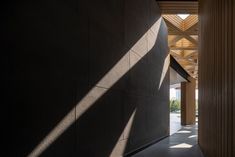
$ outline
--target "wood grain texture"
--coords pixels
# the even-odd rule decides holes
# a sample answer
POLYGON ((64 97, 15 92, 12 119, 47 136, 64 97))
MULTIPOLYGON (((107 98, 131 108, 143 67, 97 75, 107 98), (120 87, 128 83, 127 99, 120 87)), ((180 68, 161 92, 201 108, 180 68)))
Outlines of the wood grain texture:
POLYGON ((190 82, 182 82, 181 85, 181 124, 184 125, 191 125, 195 124, 195 98, 196 80, 192 77, 190 77, 188 78, 190 82))
POLYGON ((234 61, 234 36, 235 38, 234 29, 235 25, 234 12, 235 12, 234 7, 235 3, 234 0, 199 0, 199 7, 200 26, 199 41, 200 41, 199 48, 199 143, 205 156, 206 157, 235 157, 235 133, 235 123, 234 88, 235 74, 234 69, 235 64, 234 61))
POLYGON ((196 1, 167 1, 161 0, 163 1, 158 1, 159 6, 164 14, 176 14, 180 13, 197 14, 198 12, 198 2, 196 1))
POLYGON ((189 74, 191 76, 196 79, 198 78, 198 57, 197 53, 198 49, 198 15, 190 15, 185 19, 180 18, 180 16, 176 15, 168 14, 164 14, 162 15, 168 27, 168 44, 170 49, 170 53, 189 74))

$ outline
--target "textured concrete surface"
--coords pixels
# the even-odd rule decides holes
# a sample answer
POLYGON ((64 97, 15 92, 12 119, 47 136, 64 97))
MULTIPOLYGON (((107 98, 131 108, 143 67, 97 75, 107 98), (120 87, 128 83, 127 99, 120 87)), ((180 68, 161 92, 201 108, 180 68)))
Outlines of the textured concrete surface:
POLYGON ((160 19, 160 11, 155 0, 114 0, 110 1, 104 0, 99 1, 93 0, 89 1, 75 0, 63 1, 44 0, 40 1, 9 1, 1 7, 3 32, 1 36, 4 52, 2 58, 3 62, 4 84, 3 88, 4 92, 3 106, 4 116, 3 120, 5 124, 7 141, 9 150, 5 156, 24 157, 30 155, 29 157, 43 156, 56 157, 71 157, 76 156, 97 157, 118 156, 140 147, 145 144, 168 135, 169 115, 169 73, 166 74, 160 88, 159 84, 165 60, 168 54, 166 24, 160 19))
POLYGON ((155 144, 133 156, 134 157, 203 157, 203 155, 197 143, 197 126, 183 126, 179 131, 167 138, 155 144))

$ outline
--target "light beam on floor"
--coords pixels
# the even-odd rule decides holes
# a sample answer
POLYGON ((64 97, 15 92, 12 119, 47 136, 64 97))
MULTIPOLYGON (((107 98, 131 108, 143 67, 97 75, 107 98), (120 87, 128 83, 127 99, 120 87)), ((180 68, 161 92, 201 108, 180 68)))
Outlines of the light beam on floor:
POLYGON ((180 143, 182 144, 179 144, 175 145, 169 147, 171 148, 182 148, 180 149, 191 148, 192 146, 192 145, 185 143, 180 143))
POLYGON ((191 131, 186 130, 182 130, 177 132, 178 134, 182 134, 191 133, 191 131))

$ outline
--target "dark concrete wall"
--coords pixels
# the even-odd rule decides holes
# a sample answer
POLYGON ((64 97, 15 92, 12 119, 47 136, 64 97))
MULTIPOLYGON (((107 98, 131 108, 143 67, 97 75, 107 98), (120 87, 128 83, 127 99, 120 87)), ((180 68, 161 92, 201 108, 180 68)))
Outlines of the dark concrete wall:
POLYGON ((77 0, 61 1, 45 0, 47 1, 9 1, 8 4, 3 4, 1 9, 3 28, 1 39, 4 48, 2 60, 3 66, 3 84, 4 94, 2 112, 8 149, 6 156, 28 156, 40 143, 45 146, 38 155, 45 156, 68 157, 77 156, 95 157, 116 156, 130 152, 148 143, 168 135, 169 119, 169 76, 167 72, 160 89, 159 86, 165 60, 168 54, 167 41, 167 31, 165 23, 161 21, 159 8, 154 0, 143 0, 81 1, 77 0), (49 133, 57 133, 53 130, 59 123, 61 134, 57 134, 54 139, 49 133), (69 113, 68 119, 60 125, 62 119, 69 113), (81 114, 83 105, 87 108, 85 112, 81 114), (161 26, 158 34, 158 24, 161 26), (86 105, 93 101, 90 106, 86 105), (153 36, 157 36, 156 41, 153 36))

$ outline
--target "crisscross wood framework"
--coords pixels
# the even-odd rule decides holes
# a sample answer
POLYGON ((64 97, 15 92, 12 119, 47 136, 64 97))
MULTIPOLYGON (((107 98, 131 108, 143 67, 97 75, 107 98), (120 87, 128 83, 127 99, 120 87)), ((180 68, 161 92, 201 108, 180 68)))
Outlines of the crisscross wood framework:
POLYGON ((177 60, 177 61, 193 78, 198 79, 198 15, 194 14, 195 15, 190 15, 185 19, 180 18, 178 15, 174 14, 164 14, 163 17, 168 27, 168 41, 171 55, 177 60))

